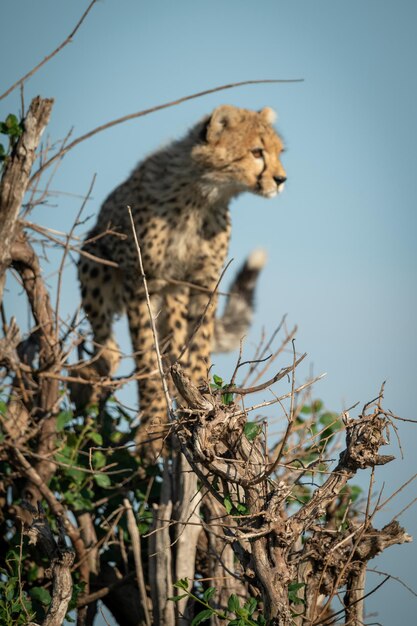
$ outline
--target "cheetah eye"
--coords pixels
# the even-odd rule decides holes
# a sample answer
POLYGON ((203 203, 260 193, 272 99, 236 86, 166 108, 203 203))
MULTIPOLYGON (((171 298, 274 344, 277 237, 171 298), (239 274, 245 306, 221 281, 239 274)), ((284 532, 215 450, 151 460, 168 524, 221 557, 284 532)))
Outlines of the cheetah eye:
POLYGON ((252 155, 256 158, 262 158, 263 154, 263 150, 260 148, 256 148, 251 150, 252 155))

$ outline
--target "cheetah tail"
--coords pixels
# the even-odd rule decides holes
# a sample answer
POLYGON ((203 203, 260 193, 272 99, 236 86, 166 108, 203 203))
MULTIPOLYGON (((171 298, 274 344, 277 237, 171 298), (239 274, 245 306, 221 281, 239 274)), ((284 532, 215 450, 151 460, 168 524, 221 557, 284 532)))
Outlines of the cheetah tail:
POLYGON ((253 317, 254 309, 254 294, 259 275, 266 262, 266 252, 262 249, 255 249, 248 257, 236 276, 230 288, 223 314, 215 320, 214 336, 212 352, 228 352, 239 348, 241 339, 247 334, 249 328, 253 317))

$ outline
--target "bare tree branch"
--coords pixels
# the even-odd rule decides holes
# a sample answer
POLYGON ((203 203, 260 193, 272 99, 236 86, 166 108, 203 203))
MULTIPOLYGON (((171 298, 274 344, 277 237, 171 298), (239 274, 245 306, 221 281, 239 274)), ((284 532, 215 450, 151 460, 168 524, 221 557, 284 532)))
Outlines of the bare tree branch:
POLYGON ((53 163, 56 159, 60 158, 79 143, 88 139, 96 134, 114 126, 125 122, 134 119, 180 104, 186 101, 204 96, 209 94, 242 86, 255 84, 294 83, 303 82, 304 79, 267 79, 263 80, 251 80, 232 83, 205 90, 159 105, 141 111, 126 115, 104 124, 75 139, 42 165, 32 177, 30 183, 33 184, 36 179, 38 179, 42 172, 53 163))
POLYGON ((66 45, 72 42, 73 38, 87 16, 93 6, 98 0, 92 0, 92 1, 87 8, 76 25, 68 36, 53 52, 48 55, 38 64, 33 68, 26 74, 7 89, 4 93, 0 95, 0 100, 1 100, 8 96, 12 91, 18 87, 23 85, 29 77, 30 77, 34 74, 44 65, 63 49, 66 45))
POLYGON ((16 221, 28 186, 30 173, 36 157, 36 151, 41 136, 48 123, 53 103, 53 99, 43 99, 36 97, 31 103, 27 114, 23 122, 23 132, 12 151, 11 155, 6 161, 3 174, 0 183, 0 240, 2 244, 0 248, 0 303, 2 299, 4 284, 4 274, 11 261, 11 249, 15 236, 16 221))

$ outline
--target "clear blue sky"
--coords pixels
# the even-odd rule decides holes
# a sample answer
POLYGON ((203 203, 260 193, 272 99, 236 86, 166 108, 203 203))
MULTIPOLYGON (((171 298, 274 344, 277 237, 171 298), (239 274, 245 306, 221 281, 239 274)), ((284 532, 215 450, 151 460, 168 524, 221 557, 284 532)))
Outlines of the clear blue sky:
MULTIPOLYGON (((51 140, 62 139, 72 127, 74 137, 116 117, 224 83, 261 78, 305 78, 302 84, 251 86, 212 95, 109 130, 76 148, 64 158, 51 189, 84 195, 95 172, 98 176, 86 214, 94 214, 107 193, 125 177, 139 159, 166 141, 177 136, 218 104, 229 103, 248 108, 271 106, 278 111, 278 124, 288 147, 285 160, 288 178, 285 194, 270 202, 246 194, 233 205, 233 237, 230 254, 238 265, 253 247, 265 247, 269 258, 258 293, 257 317, 247 345, 255 344, 263 327, 270 333, 284 314, 299 327, 296 349, 307 352, 315 373, 328 372, 314 393, 335 411, 375 397, 383 380, 387 380, 385 405, 403 417, 416 418, 414 388, 417 376, 416 290, 417 110, 417 3, 413 0, 339 0, 292 0, 220 0, 134 1, 102 0, 97 4, 72 43, 29 81, 25 89, 26 104, 36 94, 56 98, 49 133, 51 140)), ((0 50, 2 91, 65 39, 88 3, 80 0, 37 0, 3 2, 0 50)), ((389 582, 380 594, 369 598, 367 610, 380 616, 368 619, 388 626, 413 622, 415 599, 396 582, 389 582)), ((392 448, 399 460, 377 472, 377 491, 385 481, 386 496, 414 473, 417 432, 413 425, 400 423, 399 430, 405 457, 403 462, 393 435, 392 448)), ((34 211, 32 220, 59 230, 69 229, 81 201, 71 196, 56 196, 53 205, 34 211)), ((415 585, 416 546, 393 547, 372 564, 415 585)), ((73 266, 67 269, 61 311, 69 315, 79 301, 73 266)), ((414 497, 414 485, 392 502, 376 521, 377 527, 384 524, 414 497)), ((0 103, 0 118, 19 108, 18 92, 0 103)), ((414 509, 400 517, 400 522, 417 535, 414 509)), ((233 365, 230 357, 216 358, 216 369, 223 374, 233 365)), ((119 326, 123 346, 129 350, 125 325, 119 326)), ((56 269, 60 257, 52 252, 50 272, 56 269)), ((381 580, 376 574, 369 574, 369 589, 381 580)), ((21 309, 16 300, 7 305, 7 313, 21 309)))

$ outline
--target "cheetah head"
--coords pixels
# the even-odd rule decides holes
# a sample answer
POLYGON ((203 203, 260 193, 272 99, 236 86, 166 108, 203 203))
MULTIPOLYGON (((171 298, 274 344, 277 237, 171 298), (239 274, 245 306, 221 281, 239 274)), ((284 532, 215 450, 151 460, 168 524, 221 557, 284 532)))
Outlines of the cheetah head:
POLYGON ((272 126, 276 117, 273 109, 265 108, 258 112, 227 105, 222 105, 214 110, 210 117, 203 121, 199 130, 200 142, 193 148, 192 156, 204 171, 203 178, 215 185, 226 189, 233 194, 249 191, 270 199, 283 191, 286 178, 286 174, 280 159, 283 151, 283 141, 272 126))

